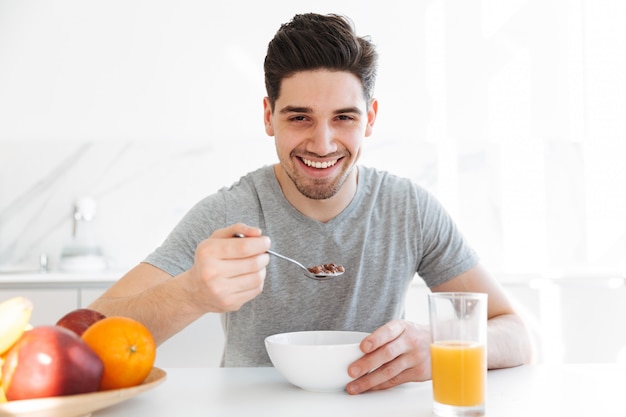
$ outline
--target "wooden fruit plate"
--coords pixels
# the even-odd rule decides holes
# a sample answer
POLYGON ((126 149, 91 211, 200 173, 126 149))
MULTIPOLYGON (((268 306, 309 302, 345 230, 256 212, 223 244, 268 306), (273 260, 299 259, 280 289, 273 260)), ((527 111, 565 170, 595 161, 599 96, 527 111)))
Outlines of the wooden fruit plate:
POLYGON ((166 372, 155 367, 141 385, 122 389, 100 391, 92 393, 64 396, 51 397, 27 400, 11 401, 0 404, 0 417, 71 417, 88 416, 93 412, 124 401, 153 388, 166 380, 166 372))

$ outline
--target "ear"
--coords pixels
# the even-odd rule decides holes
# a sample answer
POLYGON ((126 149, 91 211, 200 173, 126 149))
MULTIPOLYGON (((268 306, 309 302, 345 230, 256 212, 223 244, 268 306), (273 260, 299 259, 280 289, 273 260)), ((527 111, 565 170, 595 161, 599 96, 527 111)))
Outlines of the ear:
POLYGON ((374 125, 376 120, 378 109, 378 103, 377 99, 372 99, 372 100, 368 109, 367 116, 367 123, 365 132, 365 136, 368 137, 372 134, 374 125))
POLYGON ((269 136, 274 136, 274 130, 272 122, 272 114, 273 116, 271 105, 268 97, 265 97, 263 101, 264 115, 264 123, 266 134, 269 136))

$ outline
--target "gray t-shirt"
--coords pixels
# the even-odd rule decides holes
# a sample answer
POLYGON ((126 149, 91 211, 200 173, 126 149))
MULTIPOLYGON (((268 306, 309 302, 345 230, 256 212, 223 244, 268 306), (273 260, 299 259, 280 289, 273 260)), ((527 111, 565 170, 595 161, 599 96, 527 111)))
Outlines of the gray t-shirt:
POLYGON ((407 290, 416 273, 431 287, 442 283, 477 265, 477 255, 467 244, 442 206, 425 190, 411 181, 371 168, 359 166, 357 191, 352 201, 338 216, 325 223, 309 218, 298 211, 285 199, 271 166, 266 166, 244 176, 235 184, 203 199, 190 210, 162 244, 145 261, 175 276, 189 269, 193 263, 196 246, 218 229, 239 222, 258 227, 272 240, 272 249, 295 259, 308 266, 330 263, 342 264, 347 272, 333 280, 321 282, 305 279, 299 267, 273 257, 268 266, 263 292, 236 312, 225 313, 221 316, 226 336, 222 366, 272 366, 263 344, 266 336, 283 332, 313 330, 350 330, 370 332, 391 320, 403 317, 407 290))

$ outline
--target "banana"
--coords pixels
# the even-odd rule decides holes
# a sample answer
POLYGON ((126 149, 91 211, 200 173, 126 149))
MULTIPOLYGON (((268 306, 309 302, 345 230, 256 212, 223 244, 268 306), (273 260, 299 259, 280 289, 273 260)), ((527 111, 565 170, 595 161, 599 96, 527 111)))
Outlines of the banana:
POLYGON ((7 401, 4 390, 2 386, 2 371, 3 363, 4 361, 2 357, 0 357, 0 404, 7 402, 7 401))
POLYGON ((33 305, 31 301, 24 297, 14 297, 0 303, 0 355, 5 354, 21 336, 29 324, 33 309, 33 305))

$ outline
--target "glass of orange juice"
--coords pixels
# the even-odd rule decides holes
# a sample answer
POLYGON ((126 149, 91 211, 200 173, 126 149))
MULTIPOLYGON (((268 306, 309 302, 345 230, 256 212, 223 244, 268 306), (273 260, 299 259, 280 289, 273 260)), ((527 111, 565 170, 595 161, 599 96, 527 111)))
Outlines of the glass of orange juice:
POLYGON ((485 400, 487 367, 486 350, 487 310, 487 293, 439 292, 429 294, 429 313, 430 317, 432 382, 434 404, 433 409, 435 415, 443 417, 482 416, 485 412, 485 400))

